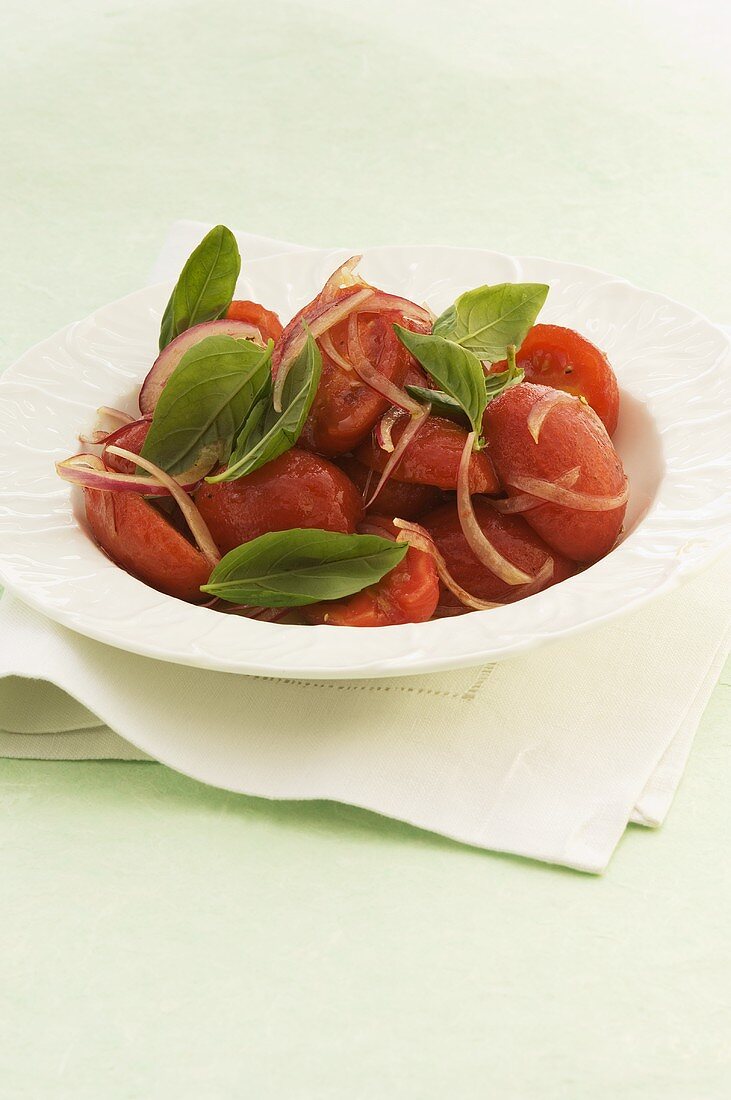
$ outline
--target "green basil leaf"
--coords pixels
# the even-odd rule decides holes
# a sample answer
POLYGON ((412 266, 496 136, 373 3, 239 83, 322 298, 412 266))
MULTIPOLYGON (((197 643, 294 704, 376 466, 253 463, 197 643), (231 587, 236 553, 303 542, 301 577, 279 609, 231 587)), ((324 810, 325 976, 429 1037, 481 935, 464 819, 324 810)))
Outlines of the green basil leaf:
POLYGON ((467 416, 461 404, 445 392, 415 385, 407 384, 405 388, 408 394, 423 404, 430 404, 434 414, 452 418, 459 418, 463 423, 467 416))
POLYGON ((400 341, 448 395, 458 403, 466 414, 479 439, 482 428, 482 418, 486 405, 486 397, 483 368, 480 361, 472 352, 441 336, 415 333, 394 323, 394 329, 400 341))
POLYGON ((524 380, 524 373, 523 369, 517 366, 513 361, 506 370, 493 374, 489 374, 485 376, 485 380, 487 399, 488 403, 493 400, 503 392, 513 386, 518 384, 524 380))
POLYGON ((379 536, 337 533, 316 529, 294 529, 265 534, 230 551, 214 569, 208 582, 200 590, 231 602, 266 607, 290 607, 337 599, 353 594, 377 582, 402 560, 409 547, 379 536))
POLYGON ((187 351, 173 372, 160 395, 141 454, 173 476, 193 466, 202 451, 207 445, 218 444, 220 461, 228 460, 233 441, 270 376, 270 364, 273 342, 263 349, 251 341, 216 335, 203 339, 187 351))
POLYGON ((232 300, 241 265, 241 260, 237 243, 233 234, 226 226, 218 225, 207 234, 191 254, 184 266, 164 312, 161 324, 159 344, 160 351, 182 332, 194 325, 221 317, 226 311, 232 300))
POLYGON ((547 297, 549 286, 542 284, 503 283, 491 286, 485 285, 463 293, 434 323, 433 333, 455 342, 473 352, 479 359, 492 362, 505 359, 508 344, 520 346, 535 321, 547 297))
MULTIPOLYGON (((435 390, 419 386, 407 384, 405 388, 409 395, 424 404, 429 403, 432 407, 434 414, 464 421, 466 415, 460 403, 443 391, 435 390)), ((506 370, 498 373, 485 376, 485 383, 487 403, 493 400, 508 388, 523 381, 524 377, 524 371, 513 364, 506 370)))
POLYGON ((253 472, 291 448, 297 442, 316 393, 322 371, 322 359, 315 341, 309 333, 305 345, 290 369, 283 388, 281 413, 276 412, 273 407, 271 382, 260 392, 240 432, 227 469, 205 480, 213 483, 235 480, 253 472))

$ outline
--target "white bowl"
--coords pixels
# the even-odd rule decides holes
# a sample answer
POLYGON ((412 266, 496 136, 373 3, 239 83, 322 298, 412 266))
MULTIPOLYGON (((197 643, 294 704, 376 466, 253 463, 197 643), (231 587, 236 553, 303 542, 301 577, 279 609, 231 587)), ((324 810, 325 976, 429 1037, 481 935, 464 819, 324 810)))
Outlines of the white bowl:
MULTIPOLYGON (((5 374, 0 385, 0 490, 0 574, 7 587, 39 611, 86 636, 150 657, 212 669, 280 677, 346 678, 403 675, 476 664, 509 656, 613 618, 670 589, 731 544, 731 346, 722 331, 690 309, 616 278, 579 266, 477 250, 430 247, 384 247, 365 252, 362 270, 368 281, 440 310, 465 289, 484 283, 531 281, 549 282, 551 290, 540 320, 574 327, 606 351, 618 375, 623 398, 616 441, 631 484, 624 540, 604 560, 557 586, 505 608, 422 624, 363 629, 268 624, 221 614, 162 595, 111 564, 87 534, 80 495, 56 477, 54 462, 77 451, 77 433, 91 429, 96 408, 104 403, 136 412, 136 390, 155 356, 160 316, 170 291, 168 284, 147 288, 103 308, 31 349, 5 374)), ((347 252, 322 250, 277 256, 246 264, 237 294, 263 301, 287 319, 311 298, 347 252)))

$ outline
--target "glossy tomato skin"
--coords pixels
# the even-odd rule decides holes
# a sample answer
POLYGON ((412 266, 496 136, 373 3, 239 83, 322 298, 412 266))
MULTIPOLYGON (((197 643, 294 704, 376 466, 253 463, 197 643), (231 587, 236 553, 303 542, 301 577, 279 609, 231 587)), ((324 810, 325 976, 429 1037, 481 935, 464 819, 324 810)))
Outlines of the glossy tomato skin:
POLYGON ((84 488, 84 496, 87 520, 97 542, 113 561, 131 574, 157 590, 188 602, 199 603, 209 599, 199 589, 207 582, 212 569, 205 557, 151 505, 141 496, 132 492, 113 492, 84 488))
POLYGON ((272 340, 277 341, 282 333, 283 327, 277 314, 258 303, 247 300, 233 300, 229 306, 225 315, 227 319, 249 323, 258 328, 264 341, 272 340))
MULTIPOLYGON (((555 405, 543 423, 537 444, 528 430, 528 416, 535 403, 551 392, 549 388, 528 383, 523 383, 506 391, 488 405, 483 424, 490 454, 503 486, 511 496, 522 492, 512 484, 511 477, 518 475, 537 478, 552 482, 575 467, 580 467, 580 474, 571 489, 598 497, 619 495, 627 483, 622 464, 603 425, 593 411, 578 400, 555 405)), ((523 514, 527 523, 556 551, 575 561, 593 562, 606 555, 612 548, 620 534, 627 504, 608 511, 584 511, 548 502, 523 514)))
MULTIPOLYGON (((450 420, 436 416, 430 416, 415 439, 411 442, 393 474, 401 481, 434 486, 444 490, 456 489, 459 466, 468 431, 450 420)), ((473 493, 491 495, 501 490, 490 459, 485 451, 472 453, 470 465, 470 486, 473 493)), ((385 468, 389 455, 379 447, 376 438, 372 437, 355 451, 355 456, 363 465, 380 472, 385 468)), ((393 427, 392 440, 397 443, 407 423, 405 416, 393 427)))
MULTIPOLYGON (((321 346, 322 372, 319 387, 299 441, 301 446, 329 457, 336 457, 351 451, 366 438, 376 422, 389 406, 389 402, 365 384, 353 370, 347 371, 332 359, 321 346)), ((399 313, 393 312, 368 313, 364 311, 359 316, 358 329, 362 349, 371 366, 394 384, 402 386, 408 370, 415 367, 415 361, 397 338, 392 323, 403 321, 399 313)), ((323 303, 319 297, 298 312, 286 328, 274 351, 272 366, 275 377, 289 337, 298 327, 301 320, 312 321, 333 299, 323 303)), ((328 334, 337 352, 348 362, 348 319, 332 327, 328 334)), ((359 291, 359 286, 343 288, 335 293, 335 298, 345 298, 359 291)), ((420 331, 428 328, 408 320, 404 326, 420 331)))
POLYGON ((108 453, 107 448, 112 445, 128 450, 136 454, 140 453, 151 424, 151 418, 142 418, 129 424, 123 425, 110 435, 105 444, 102 453, 103 462, 109 469, 119 472, 134 474, 137 468, 131 461, 108 453))
MULTIPOLYGON (((443 497, 440 490, 432 486, 401 482, 391 478, 383 488, 373 506, 374 513, 378 515, 414 520, 426 512, 436 507, 443 497)), ((352 456, 344 456, 337 463, 361 492, 362 497, 366 500, 375 489, 378 482, 378 474, 364 465, 352 456)))
MULTIPOLYGON (((377 583, 347 598, 320 603, 301 609, 308 623, 360 627, 376 627, 429 621, 439 602, 439 580, 432 557, 410 546, 402 562, 377 583)), ((367 533, 381 533, 384 537, 395 538, 397 532, 388 517, 369 516, 367 533)))
MULTIPOLYGON (((513 602, 523 597, 525 586, 509 585, 486 568, 473 554, 462 531, 456 505, 449 503, 424 516, 420 522, 430 533, 443 556, 450 574, 469 593, 481 599, 502 603, 513 602)), ((474 497, 473 506, 479 526, 496 549, 514 565, 532 577, 536 576, 549 557, 554 561, 553 575, 541 588, 546 588, 572 575, 576 569, 573 563, 550 548, 520 516, 501 515, 487 501, 474 497)), ((460 606, 457 598, 445 587, 439 601, 443 607, 460 606)))
MULTIPOLYGON (((530 330, 517 355, 517 363, 524 370, 526 381, 563 390, 576 396, 583 397, 598 414, 610 435, 616 430, 619 412, 619 391, 615 374, 607 358, 601 350, 574 330, 555 325, 537 324, 530 330)), ((493 365, 492 372, 505 369, 507 363, 493 365)))
POLYGON ((301 528, 315 528, 352 534, 363 513, 362 499, 357 489, 343 472, 327 460, 295 447, 248 476, 234 481, 215 484, 203 483, 196 494, 196 504, 218 547, 224 553, 267 532, 301 528))

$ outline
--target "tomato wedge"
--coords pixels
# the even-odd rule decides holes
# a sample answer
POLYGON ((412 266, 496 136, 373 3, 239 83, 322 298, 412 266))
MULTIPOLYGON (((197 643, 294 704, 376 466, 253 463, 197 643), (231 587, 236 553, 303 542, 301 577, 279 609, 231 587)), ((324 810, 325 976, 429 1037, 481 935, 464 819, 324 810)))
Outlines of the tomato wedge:
MULTIPOLYGON (((340 600, 320 603, 301 609, 308 623, 360 627, 374 627, 424 622, 431 618, 439 602, 439 579, 432 557, 410 546, 403 560, 381 580, 358 593, 340 600)), ((394 539, 397 532, 387 517, 368 517, 368 533, 378 533, 394 539)))
POLYGON ((138 494, 127 492, 121 493, 84 488, 84 496, 87 520, 96 540, 110 558, 128 572, 159 591, 192 603, 200 603, 208 599, 199 589, 210 577, 211 567, 204 555, 173 527, 161 513, 138 494))
POLYGON ((260 304, 247 300, 233 300, 225 313, 227 319, 249 323, 258 328, 264 341, 272 340, 277 341, 282 333, 283 327, 277 314, 267 309, 260 304))
MULTIPOLYGON (((517 354, 517 364, 524 370, 526 381, 562 390, 585 399, 597 413, 611 436, 616 429, 619 412, 619 392, 615 374, 607 358, 602 351, 576 331, 556 325, 537 324, 529 332, 517 354)), ((505 369, 507 363, 493 364, 491 373, 505 369)))

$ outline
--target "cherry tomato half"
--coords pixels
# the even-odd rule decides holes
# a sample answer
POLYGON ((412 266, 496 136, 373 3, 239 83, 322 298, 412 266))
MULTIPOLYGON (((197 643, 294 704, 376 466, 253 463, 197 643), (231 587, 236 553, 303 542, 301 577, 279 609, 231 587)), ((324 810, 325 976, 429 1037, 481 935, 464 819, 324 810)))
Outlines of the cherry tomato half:
MULTIPOLYGON (((579 470, 568 489, 588 496, 614 498, 623 493, 626 481, 621 461, 602 423, 592 409, 578 400, 557 404, 544 419, 537 444, 529 431, 528 418, 534 405, 554 391, 550 388, 523 382, 507 390, 488 405, 483 422, 490 454, 502 484, 511 497, 524 492, 524 487, 514 484, 514 478, 536 478, 555 485, 561 477, 579 470)), ((605 511, 585 510, 547 501, 523 514, 526 521, 553 549, 576 561, 594 562, 608 553, 620 533, 626 509, 626 502, 605 511)))
MULTIPOLYGON (((354 370, 347 370, 333 359, 319 341, 322 358, 322 374, 319 387, 299 441, 299 445, 332 458, 349 452, 362 442, 389 405, 388 401, 363 382, 354 370)), ((369 313, 364 310, 358 314, 358 332, 362 349, 371 366, 390 381, 399 386, 403 385, 407 372, 415 366, 415 361, 398 339, 393 329, 394 322, 403 322, 402 314, 391 311, 369 313)), ((303 319, 308 322, 320 315, 332 299, 325 302, 319 297, 299 311, 286 327, 274 351, 272 366, 275 377, 288 339, 303 319)), ((331 328, 327 335, 338 356, 350 363, 348 347, 348 318, 331 328)), ((346 297, 358 291, 358 286, 339 289, 335 297, 346 297)), ((404 326, 421 330, 424 326, 407 320, 404 326)))
POLYGON ((258 328, 264 341, 272 340, 277 341, 282 333, 283 327, 277 314, 267 309, 258 303, 246 300, 233 300, 226 311, 226 318, 251 324, 258 328))
MULTIPOLYGON (((307 621, 314 624, 362 627, 372 627, 429 621, 435 610, 439 599, 439 579, 433 560, 429 555, 410 546, 403 560, 381 580, 358 593, 340 600, 324 602, 301 609, 307 621)), ((385 537, 394 538, 397 532, 388 518, 375 516, 368 519, 368 533, 375 533, 374 527, 385 537)))
MULTIPOLYGON (((611 436, 616 429, 619 411, 619 394, 616 376, 604 353, 576 331, 556 325, 538 324, 531 329, 517 353, 517 364, 524 370, 526 381, 562 390, 585 399, 597 413, 611 436)), ((506 362, 493 365, 492 373, 506 368, 506 362)))
MULTIPOLYGON (((415 439, 411 442, 394 472, 400 481, 435 486, 444 490, 456 489, 459 466, 467 435, 464 428, 442 417, 430 416, 415 439)), ((492 494, 501 491, 490 459, 485 451, 472 453, 470 464, 470 488, 473 493, 492 494)), ((388 453, 380 448, 375 438, 371 438, 356 450, 356 458, 366 466, 380 472, 384 469, 389 457, 388 453)), ((393 427, 392 440, 397 443, 408 421, 405 416, 393 427)))
MULTIPOLYGON (((467 592, 481 599, 503 603, 516 601, 522 597, 521 586, 509 585, 486 568, 472 552, 463 533, 456 506, 449 503, 424 516, 421 523, 431 534, 445 561, 450 574, 467 592)), ((571 576, 575 568, 572 562, 555 552, 518 516, 501 515, 486 501, 474 497, 473 506, 479 526, 498 552, 518 568, 531 576, 535 576, 549 557, 553 560, 553 575, 542 587, 547 587, 571 576)), ((444 606, 458 606, 460 601, 445 588, 439 602, 444 606)))
POLYGON ((218 547, 224 553, 267 532, 301 528, 315 528, 352 534, 363 513, 362 499, 355 486, 343 472, 324 458, 295 447, 247 476, 234 481, 214 484, 203 483, 196 494, 196 504, 218 547))
MULTIPOLYGON (((442 498, 442 492, 433 486, 402 482, 391 478, 383 488, 374 504, 374 511, 381 516, 398 517, 409 520, 418 519, 423 513, 436 507, 442 498)), ((358 488, 365 500, 373 492, 378 482, 378 474, 364 465, 352 456, 345 456, 338 461, 338 465, 348 476, 358 488)))

